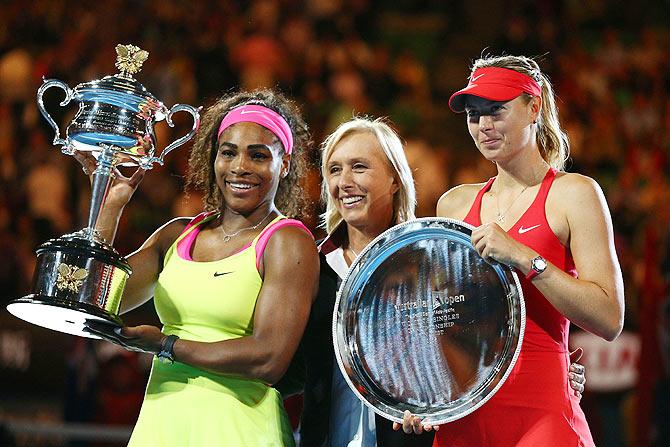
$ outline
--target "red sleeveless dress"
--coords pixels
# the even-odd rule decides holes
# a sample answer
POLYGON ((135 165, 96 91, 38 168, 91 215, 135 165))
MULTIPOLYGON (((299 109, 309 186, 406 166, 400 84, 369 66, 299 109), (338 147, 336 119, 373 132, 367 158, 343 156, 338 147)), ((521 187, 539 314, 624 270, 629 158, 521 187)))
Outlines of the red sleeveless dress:
MULTIPOLYGON (((519 273, 519 277, 524 295, 527 315, 525 333, 521 351, 514 368, 504 384, 488 402, 471 414, 459 420, 443 425, 436 434, 434 447, 486 446, 497 447, 520 446, 594 446, 588 425, 578 400, 570 386, 568 377, 569 357, 568 347, 569 321, 555 309, 537 289, 519 273)), ((562 245, 550 228, 546 218, 545 205, 548 192, 556 176, 556 170, 550 169, 543 180, 539 192, 529 208, 508 232, 511 237, 533 249, 554 265, 577 278, 574 262, 568 248, 562 245)), ((481 226, 480 218, 482 197, 490 188, 495 178, 491 178, 479 192, 464 221, 474 226, 481 226)))

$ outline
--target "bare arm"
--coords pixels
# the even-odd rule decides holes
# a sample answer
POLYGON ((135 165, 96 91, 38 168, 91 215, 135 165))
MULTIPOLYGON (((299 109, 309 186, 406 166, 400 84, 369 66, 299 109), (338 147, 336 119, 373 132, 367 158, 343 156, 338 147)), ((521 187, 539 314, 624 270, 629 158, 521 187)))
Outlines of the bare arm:
POLYGON ((301 229, 285 226, 270 239, 264 254, 264 279, 255 310, 253 334, 245 337, 209 343, 191 341, 180 339, 174 344, 175 360, 218 373, 233 374, 274 383, 280 379, 286 370, 302 336, 318 285, 319 260, 313 239, 301 229))
MULTIPOLYGON (((559 184, 558 178, 552 191, 562 198, 552 212, 564 217, 569 237, 569 246, 580 278, 575 278, 550 263, 545 271, 533 279, 533 283, 556 309, 575 324, 607 340, 614 340, 622 330, 624 308, 622 275, 614 247, 613 231, 610 214, 602 191, 592 179, 574 174, 568 174, 559 184)), ((473 231, 472 240, 475 247, 482 256, 516 268, 524 274, 529 272, 532 259, 539 255, 534 250, 514 240, 495 223, 488 223, 473 231)))
MULTIPOLYGON (((533 283, 557 309, 570 320, 584 329, 610 341, 617 337, 623 328, 624 306, 624 291, 622 275, 615 249, 612 221, 604 195, 595 181, 586 177, 573 175, 570 182, 560 192, 570 199, 570 204, 564 208, 570 234, 569 246, 579 275, 578 280, 550 264, 545 272, 534 279, 533 283)), ((529 252, 517 260, 517 267, 525 274, 529 270, 531 257, 535 254, 529 252)))
MULTIPOLYGON (((106 242, 112 244, 114 240, 120 217, 125 206, 127 204, 145 175, 146 171, 139 168, 129 177, 124 176, 116 167, 113 171, 114 177, 105 197, 104 201, 104 205, 100 212, 96 225, 96 229, 106 242)), ((74 156, 81 164, 91 181, 93 180, 93 173, 96 169, 96 160, 91 153, 76 151, 74 156)))
MULTIPOLYGON (((152 298, 155 285, 162 267, 161 265, 164 254, 186 225, 186 219, 180 218, 169 222, 161 227, 144 242, 141 247, 127 257, 132 272, 125 286, 119 313, 122 314, 139 306, 152 298)), ((100 212, 96 225, 96 229, 102 238, 110 244, 114 241, 119 221, 125 206, 129 201, 144 177, 146 171, 138 168, 130 177, 124 176, 118 169, 114 169, 114 178, 105 198, 104 205, 100 212)), ((96 168, 96 159, 89 153, 76 152, 75 157, 90 175, 96 168)))
POLYGON ((444 193, 440 198, 437 205, 436 216, 441 217, 445 217, 462 221, 464 220, 478 192, 484 184, 467 184, 457 186, 444 193))

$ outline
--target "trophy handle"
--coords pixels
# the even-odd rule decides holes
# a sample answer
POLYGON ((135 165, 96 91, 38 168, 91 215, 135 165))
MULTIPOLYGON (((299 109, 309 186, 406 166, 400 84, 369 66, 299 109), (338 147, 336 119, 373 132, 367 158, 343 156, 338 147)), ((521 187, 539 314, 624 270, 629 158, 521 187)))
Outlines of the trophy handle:
POLYGON ((193 138, 200 125, 200 116, 199 112, 203 107, 196 108, 186 104, 175 104, 170 110, 166 116, 166 122, 170 127, 174 127, 174 123, 172 121, 172 115, 177 112, 184 111, 192 115, 193 119, 193 125, 191 130, 185 135, 174 141, 164 148, 159 157, 143 157, 139 160, 140 164, 143 169, 150 169, 154 162, 156 162, 163 166, 165 155, 193 138))
POLYGON ((60 132, 58 126, 50 115, 45 109, 43 101, 43 95, 46 90, 51 87, 58 87, 65 91, 65 97, 59 106, 64 106, 68 104, 74 96, 74 92, 68 85, 61 81, 56 79, 44 79, 42 86, 38 89, 37 96, 38 107, 41 113, 55 131, 55 135, 53 141, 53 145, 62 145, 61 152, 71 155, 75 152, 69 146, 66 140, 60 138, 60 132))

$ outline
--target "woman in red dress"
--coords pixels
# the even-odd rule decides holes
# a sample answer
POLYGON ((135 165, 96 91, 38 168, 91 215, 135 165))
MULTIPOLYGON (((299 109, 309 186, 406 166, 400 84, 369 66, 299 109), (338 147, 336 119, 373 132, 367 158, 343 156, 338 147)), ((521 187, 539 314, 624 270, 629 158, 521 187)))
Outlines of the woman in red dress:
MULTIPOLYGON (((578 399, 570 388, 568 337, 570 322, 607 340, 614 340, 622 330, 624 310, 622 275, 615 250, 611 218, 602 190, 592 178, 563 171, 568 151, 568 138, 560 128, 554 94, 548 77, 542 73, 534 60, 520 55, 480 58, 474 64, 468 85, 450 97, 449 107, 456 112, 466 112, 468 129, 481 156, 496 164, 498 175, 484 183, 458 186, 445 193, 438 203, 437 215, 462 220, 476 227, 472 234, 472 242, 481 256, 511 266, 519 274, 526 304, 527 322, 520 356, 508 379, 492 399, 475 412, 457 421, 441 426, 436 435, 435 446, 594 446, 593 441, 578 399)), ((424 428, 416 417, 407 415, 403 425, 405 431, 420 431, 424 428)))

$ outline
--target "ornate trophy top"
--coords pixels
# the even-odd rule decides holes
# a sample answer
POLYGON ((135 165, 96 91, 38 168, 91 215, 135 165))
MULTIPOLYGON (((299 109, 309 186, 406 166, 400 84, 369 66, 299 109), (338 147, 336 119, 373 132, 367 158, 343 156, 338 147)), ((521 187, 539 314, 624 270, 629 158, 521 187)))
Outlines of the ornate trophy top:
POLYGON ((116 46, 117 59, 115 66, 121 71, 120 76, 131 78, 133 74, 138 73, 141 69, 142 65, 147 59, 149 55, 148 51, 143 50, 136 46, 130 44, 124 45, 120 44, 116 46))
POLYGON ((72 88, 58 79, 45 79, 37 94, 39 110, 55 131, 54 145, 59 145, 64 153, 71 155, 77 150, 93 152, 98 160, 104 146, 113 146, 113 164, 120 164, 124 166, 141 166, 145 169, 150 169, 153 163, 163 164, 163 156, 192 138, 199 124, 199 113, 197 109, 185 104, 176 104, 171 109, 167 107, 132 76, 140 71, 144 62, 148 59, 149 53, 132 44, 123 45, 119 44, 115 48, 117 55, 115 66, 119 69, 119 73, 80 84, 72 88), (67 139, 60 138, 60 131, 56 123, 46 110, 42 98, 45 91, 52 87, 57 87, 65 91, 65 99, 59 104, 64 107, 71 101, 79 104, 79 110, 67 128, 67 139), (192 115, 194 123, 189 133, 167 145, 159 157, 154 156, 157 144, 153 124, 164 119, 170 127, 174 126, 171 115, 180 111, 184 111, 192 115))

